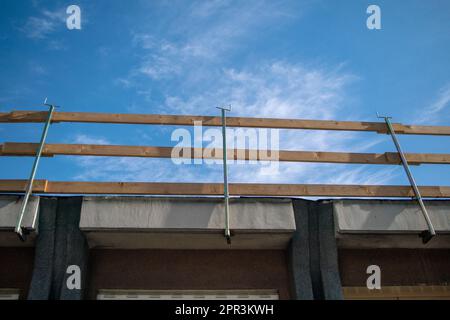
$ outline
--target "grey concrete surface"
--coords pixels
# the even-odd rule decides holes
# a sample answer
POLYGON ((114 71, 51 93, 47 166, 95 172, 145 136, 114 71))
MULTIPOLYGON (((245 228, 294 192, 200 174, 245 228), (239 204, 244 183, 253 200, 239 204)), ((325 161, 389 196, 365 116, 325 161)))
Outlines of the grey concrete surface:
MULTIPOLYGON (((0 195, 0 230, 10 230, 15 228, 18 217, 21 209, 22 202, 23 196, 18 196, 0 195)), ((22 223, 23 227, 33 230, 37 227, 37 219, 39 203, 39 196, 31 196, 29 199, 22 223)))
MULTIPOLYGON (((335 200, 333 203, 337 232, 342 233, 368 233, 372 234, 383 233, 417 233, 427 229, 427 226, 419 206, 416 201, 376 200, 335 200)), ((450 201, 425 201, 426 207, 436 231, 439 233, 450 233, 450 201)))
MULTIPOLYGON (((142 230, 166 230, 170 229, 187 230, 218 230, 224 228, 224 210, 223 201, 219 199, 181 199, 177 198, 165 199, 137 197, 84 197, 81 214, 80 229, 85 231, 90 230, 125 229, 142 230)), ((230 199, 230 228, 237 230, 284 230, 295 231, 294 215, 290 199, 241 199, 230 199)))
POLYGON ((81 213, 80 228, 86 235, 90 247, 114 248, 121 249, 125 248, 148 249, 160 248, 165 249, 282 249, 286 248, 295 229, 295 222, 291 199, 263 199, 234 198, 230 200, 230 224, 232 235, 232 245, 227 244, 224 237, 225 219, 223 200, 215 198, 160 198, 138 197, 84 197, 81 213))

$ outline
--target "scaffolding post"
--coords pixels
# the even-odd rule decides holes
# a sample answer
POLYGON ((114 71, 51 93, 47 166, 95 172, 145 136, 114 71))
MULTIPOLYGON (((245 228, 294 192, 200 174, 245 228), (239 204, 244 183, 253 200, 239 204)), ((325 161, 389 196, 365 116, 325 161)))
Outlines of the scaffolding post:
POLYGON ((419 234, 424 244, 430 241, 436 234, 435 230, 428 213, 423 201, 421 195, 414 178, 411 172, 407 161, 402 150, 399 142, 396 136, 395 131, 390 121, 391 117, 385 116, 380 116, 377 114, 377 118, 383 118, 386 124, 388 131, 395 145, 401 160, 401 162, 406 173, 411 186, 415 194, 415 198, 416 198, 418 202, 428 227, 428 230, 425 230, 419 234))
POLYGON ((230 220, 229 215, 229 201, 228 180, 227 157, 227 153, 226 130, 226 111, 231 111, 231 106, 226 107, 216 107, 221 110, 222 126, 222 130, 223 152, 223 166, 224 188, 225 212, 225 234, 224 234, 228 244, 231 244, 230 220))
POLYGON ((30 176, 26 186, 26 191, 22 203, 21 208, 16 224, 15 231, 18 235, 21 240, 25 242, 26 238, 27 230, 22 227, 22 223, 30 196, 32 192, 33 184, 43 149, 48 132, 50 126, 53 113, 56 106, 47 103, 47 97, 44 102, 44 105, 48 106, 49 108, 47 119, 42 133, 41 138, 37 152, 34 161, 30 176))

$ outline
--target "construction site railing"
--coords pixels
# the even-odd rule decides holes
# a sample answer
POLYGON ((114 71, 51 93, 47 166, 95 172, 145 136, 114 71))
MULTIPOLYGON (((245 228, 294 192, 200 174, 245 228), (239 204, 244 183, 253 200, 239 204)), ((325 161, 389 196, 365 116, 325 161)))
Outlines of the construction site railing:
MULTIPOLYGON (((450 126, 405 125, 400 123, 391 123, 388 117, 384 117, 386 122, 369 122, 347 121, 226 117, 226 127, 233 127, 291 129, 316 130, 365 131, 383 134, 390 134, 394 141, 398 152, 368 153, 326 152, 277 150, 277 159, 262 155, 255 150, 245 149, 200 149, 208 152, 199 152, 194 148, 183 148, 175 157, 188 158, 210 158, 221 159, 225 150, 227 155, 224 159, 302 162, 398 165, 402 164, 411 182, 411 186, 373 185, 290 184, 260 184, 248 183, 230 184, 226 194, 248 196, 280 196, 355 197, 412 197, 418 200, 429 228, 428 234, 424 236, 424 243, 436 234, 421 198, 450 198, 450 186, 417 186, 407 165, 434 164, 450 164, 450 154, 405 153, 401 150, 396 134, 404 134, 450 136, 450 126)), ((11 193, 26 192, 26 199, 31 193, 54 194, 136 194, 159 195, 224 195, 224 184, 210 183, 168 183, 146 182, 81 182, 33 180, 40 156, 49 157, 57 155, 174 158, 171 147, 114 145, 74 144, 50 144, 44 143, 49 124, 68 122, 192 126, 201 121, 202 126, 222 126, 224 118, 211 116, 130 114, 95 113, 81 112, 56 112, 51 104, 50 108, 50 112, 32 111, 14 111, 7 113, 0 113, 0 123, 32 123, 45 122, 46 126, 40 144, 27 142, 23 143, 5 142, 0 144, 0 156, 36 156, 30 180, 0 180, 0 192, 11 193)))

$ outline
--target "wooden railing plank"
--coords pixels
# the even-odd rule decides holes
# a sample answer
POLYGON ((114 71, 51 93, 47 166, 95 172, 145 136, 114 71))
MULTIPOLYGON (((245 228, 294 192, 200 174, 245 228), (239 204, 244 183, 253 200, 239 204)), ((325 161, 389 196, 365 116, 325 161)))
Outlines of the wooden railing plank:
MULTIPOLYGON (((137 124, 170 125, 191 126, 196 121, 201 121, 203 126, 221 126, 221 118, 214 116, 174 115, 138 114, 124 114, 102 113, 78 112, 54 112, 52 122, 75 122, 98 123, 137 124)), ((267 128, 292 129, 325 130, 364 131, 370 131, 380 133, 388 133, 384 122, 337 121, 331 120, 280 119, 270 118, 229 117, 227 119, 227 126, 232 127, 267 128)), ((393 127, 398 134, 442 135, 450 135, 450 126, 431 126, 405 125, 394 122, 393 127)), ((9 122, 13 123, 28 122, 46 122, 47 112, 37 111, 13 111, 8 113, 0 113, 0 122, 9 122)))
MULTIPOLYGON (((0 180, 0 192, 25 192, 26 186, 28 182, 28 180, 0 180)), ((44 193, 46 190, 47 185, 48 181, 46 180, 34 180, 33 187, 33 192, 38 193, 44 193)))
MULTIPOLYGON (((33 189, 33 193, 54 194, 119 194, 142 195, 199 195, 218 196, 223 195, 223 184, 219 183, 173 183, 151 182, 78 182, 56 181, 37 180, 33 189)), ((307 196, 330 197, 413 197, 414 194, 410 186, 374 185, 343 185, 321 184, 265 184, 243 183, 230 183, 229 188, 230 195, 243 196, 307 196)), ((430 198, 450 198, 450 186, 419 186, 420 191, 423 197, 430 198)), ((0 192, 21 192, 25 191, 26 180, 0 180, 0 192)))
MULTIPOLYGON (((392 152, 382 153, 356 153, 334 152, 297 151, 279 150, 278 159, 270 157, 273 155, 264 150, 258 153, 258 150, 231 149, 227 151, 229 159, 240 160, 255 160, 293 162, 343 163, 364 164, 372 164, 395 165, 400 164, 400 159, 397 153, 392 152)), ((70 144, 45 144, 43 151, 42 156, 66 155, 89 156, 112 156, 135 157, 166 158, 172 158, 172 147, 136 146, 116 145, 71 144, 70 144)), ((0 156, 34 156, 39 145, 35 143, 17 143, 5 142, 0 147, 0 156)), ((450 154, 428 154, 408 153, 404 155, 410 164, 450 164, 450 154)), ((173 153, 176 158, 189 158, 222 159, 221 149, 213 149, 205 148, 201 150, 193 148, 186 148, 173 153)))

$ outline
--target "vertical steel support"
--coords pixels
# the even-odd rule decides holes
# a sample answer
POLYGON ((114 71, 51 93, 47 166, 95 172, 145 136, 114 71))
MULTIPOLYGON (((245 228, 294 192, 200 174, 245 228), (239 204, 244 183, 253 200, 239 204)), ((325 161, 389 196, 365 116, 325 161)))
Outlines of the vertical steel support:
POLYGON ((231 244, 230 219, 229 216, 229 195, 228 186, 227 153, 226 130, 226 111, 231 111, 231 107, 226 108, 224 107, 218 107, 221 111, 222 122, 223 154, 223 165, 224 187, 225 213, 225 236, 228 244, 231 244))
MULTIPOLYGON (((41 138, 39 146, 35 158, 30 176, 26 187, 26 191, 22 203, 21 208, 18 219, 16 224, 15 231, 18 235, 21 240, 25 242, 25 231, 22 227, 22 223, 27 205, 31 194, 34 180, 45 142, 51 122, 51 120, 55 106, 53 105, 49 105, 49 110, 48 115, 41 138)), ((46 104, 46 101, 43 103, 46 104)))
POLYGON ((388 133, 390 134, 395 145, 401 160, 403 166, 415 195, 427 224, 428 230, 423 231, 420 235, 422 237, 423 243, 426 243, 432 239, 436 234, 435 230, 423 201, 421 195, 414 178, 411 172, 407 161, 402 150, 399 142, 396 136, 395 131, 390 121, 390 117, 385 116, 381 117, 378 118, 384 118, 388 129, 388 133))

